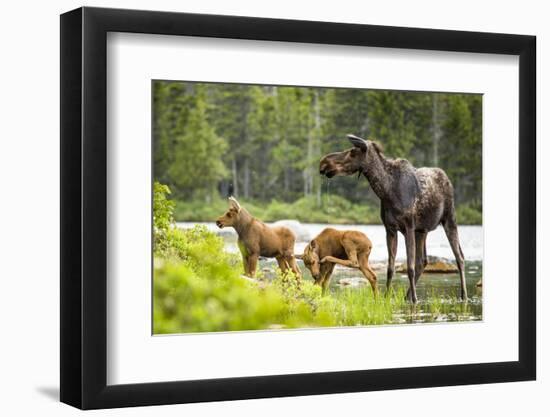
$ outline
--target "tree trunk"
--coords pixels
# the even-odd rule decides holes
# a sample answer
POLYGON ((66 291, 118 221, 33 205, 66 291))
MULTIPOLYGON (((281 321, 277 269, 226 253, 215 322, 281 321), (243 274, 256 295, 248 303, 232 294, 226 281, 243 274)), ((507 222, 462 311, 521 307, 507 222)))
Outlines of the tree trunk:
POLYGON ((313 139, 314 132, 310 128, 307 137, 307 145, 306 162, 307 160, 306 166, 304 169, 304 197, 306 197, 311 193, 313 180, 312 169, 313 154, 314 138, 313 139))
POLYGON ((288 196, 289 190, 289 182, 290 184, 289 175, 289 171, 287 167, 285 167, 284 170, 284 192, 285 200, 288 196))
POLYGON ((432 94, 432 134, 433 138, 432 145, 432 162, 433 166, 439 166, 439 146, 442 133, 441 128, 440 106, 438 94, 432 94))
POLYGON ((238 188, 238 184, 237 165, 236 156, 235 156, 232 161, 232 189, 233 187, 232 193, 235 197, 239 197, 238 188))
POLYGON ((246 158, 244 164, 244 178, 243 191, 243 195, 245 199, 248 199, 250 195, 250 175, 249 162, 248 158, 246 158))
POLYGON ((317 204, 320 208, 321 204, 321 190, 322 182, 320 176, 316 175, 318 170, 317 161, 321 155, 321 121, 320 100, 318 90, 314 90, 314 124, 315 140, 313 144, 313 153, 317 158, 313 161, 309 161, 311 172, 311 182, 310 184, 312 193, 315 184, 317 189, 316 191, 317 204))

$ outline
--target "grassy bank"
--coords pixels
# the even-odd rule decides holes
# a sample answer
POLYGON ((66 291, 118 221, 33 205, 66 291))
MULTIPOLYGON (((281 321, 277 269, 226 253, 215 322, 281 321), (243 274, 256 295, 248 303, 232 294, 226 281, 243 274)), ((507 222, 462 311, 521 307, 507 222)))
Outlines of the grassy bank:
MULTIPOLYGON (((379 209, 377 205, 354 204, 339 196, 331 196, 328 201, 319 206, 315 197, 302 198, 292 203, 287 203, 275 200, 268 203, 243 199, 239 200, 254 216, 266 222, 272 222, 284 219, 294 219, 304 223, 355 224, 381 224, 379 209)), ((227 199, 216 198, 208 204, 203 201, 177 201, 174 214, 176 221, 199 222, 212 222, 227 210, 227 199)), ((481 210, 470 205, 460 205, 456 211, 458 224, 475 225, 483 223, 481 210)))
MULTIPOLYGON (((155 334, 169 334, 193 332, 208 332, 292 328, 349 326, 390 324, 402 322, 396 317, 412 307, 405 302, 405 288, 399 287, 389 296, 382 295, 375 297, 370 287, 343 289, 322 296, 320 287, 315 286, 307 273, 300 284, 292 274, 283 274, 277 269, 275 279, 263 279, 261 270, 257 280, 243 278, 243 268, 240 255, 227 253, 222 239, 202 226, 181 230, 175 227, 173 212, 176 206, 169 198, 169 188, 155 183, 154 206, 154 266, 153 289, 153 329, 155 334)), ((422 307, 423 312, 435 315, 455 313, 455 300, 445 303, 442 297, 435 296, 425 300, 422 307)))
POLYGON ((322 296, 320 287, 314 285, 311 280, 304 280, 299 284, 293 275, 279 273, 273 281, 262 281, 252 282, 242 278, 243 267, 239 258, 224 252, 222 240, 201 226, 184 231, 173 230, 172 243, 165 244, 160 251, 156 252, 154 267, 154 334, 162 334, 291 328, 368 325, 392 323, 393 311, 404 303, 404 293, 400 290, 390 297, 374 297, 370 288, 339 292, 334 295, 322 296))
POLYGON ((350 292, 344 291, 335 296, 322 296, 320 287, 314 285, 311 280, 303 280, 300 284, 292 274, 282 274, 279 270, 276 278, 270 282, 260 280, 253 282, 242 277, 243 269, 240 256, 225 253, 223 240, 200 225, 183 231, 174 227, 173 211, 174 203, 168 199, 169 191, 167 187, 155 183, 154 206, 154 247, 153 328, 155 334, 165 334, 189 332, 206 332, 290 328, 362 325, 391 323, 394 308, 404 303, 403 294, 399 292, 390 297, 374 297, 370 289, 350 292))

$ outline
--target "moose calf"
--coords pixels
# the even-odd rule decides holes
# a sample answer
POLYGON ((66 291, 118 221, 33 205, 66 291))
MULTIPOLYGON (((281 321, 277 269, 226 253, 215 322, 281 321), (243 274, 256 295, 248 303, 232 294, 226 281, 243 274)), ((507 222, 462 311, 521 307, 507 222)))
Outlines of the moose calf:
POLYGON ((234 197, 229 197, 229 208, 226 213, 217 219, 216 224, 219 228, 228 227, 233 227, 236 231, 238 235, 238 245, 243 258, 243 262, 246 276, 254 277, 256 272, 258 258, 261 256, 271 258, 276 258, 280 269, 284 272, 290 268, 299 280, 301 274, 294 257, 294 247, 296 238, 293 232, 286 227, 280 226, 275 226, 271 227, 256 219, 243 207, 242 208, 238 202, 234 197))
POLYGON ((298 258, 302 259, 305 265, 310 271, 314 279, 316 284, 321 286, 323 294, 325 294, 330 282, 331 276, 336 263, 344 266, 359 269, 369 282, 375 295, 377 294, 377 277, 373 270, 369 266, 368 259, 372 248, 372 244, 368 237, 363 233, 356 231, 341 231, 331 228, 326 228, 305 247, 303 255, 297 255, 298 258))

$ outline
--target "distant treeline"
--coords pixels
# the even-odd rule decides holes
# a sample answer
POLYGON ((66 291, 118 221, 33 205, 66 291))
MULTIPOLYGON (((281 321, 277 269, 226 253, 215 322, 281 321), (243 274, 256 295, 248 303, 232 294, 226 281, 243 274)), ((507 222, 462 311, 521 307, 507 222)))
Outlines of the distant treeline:
POLYGON ((326 190, 355 204, 359 203, 377 207, 378 202, 365 179, 335 178, 328 185, 318 172, 318 163, 321 155, 351 147, 344 136, 349 133, 379 141, 388 157, 407 159, 417 166, 438 166, 445 170, 454 184, 457 204, 481 212, 482 161, 482 96, 470 94, 409 92, 348 89, 288 87, 160 81, 153 81, 154 179, 169 186, 176 200, 208 203, 230 194, 260 204, 274 201, 291 204, 302 198, 315 201, 321 207, 326 190))

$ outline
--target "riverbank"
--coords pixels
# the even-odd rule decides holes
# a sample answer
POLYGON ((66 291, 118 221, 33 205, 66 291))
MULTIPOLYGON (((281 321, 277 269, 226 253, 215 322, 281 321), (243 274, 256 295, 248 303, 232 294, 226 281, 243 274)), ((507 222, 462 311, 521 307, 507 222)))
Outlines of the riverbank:
MULTIPOLYGON (((458 277, 456 273, 434 274, 420 280, 417 289, 420 299, 418 305, 405 302, 408 280, 406 274, 396 273, 390 294, 377 297, 355 269, 337 267, 334 271, 329 292, 323 295, 300 261, 303 278, 300 282, 291 274, 283 274, 272 259, 260 259, 257 277, 243 279, 242 258, 236 246, 236 233, 230 228, 219 229, 213 224, 180 223, 176 225, 173 217, 174 203, 166 198, 169 190, 160 184, 155 184, 154 209, 153 333, 158 334, 252 330, 378 325, 433 322, 472 321, 482 320, 482 289, 474 286, 482 276, 482 263, 472 264, 467 255, 467 280, 469 300, 464 302, 458 298, 458 277)), ((298 253, 308 241, 328 225, 324 224, 302 224, 294 219, 280 222, 293 229, 298 238, 295 249, 298 253)), ((477 247, 482 254, 482 229, 478 226, 460 226, 462 246, 468 254, 474 252, 477 247)), ((382 260, 382 249, 385 245, 385 232, 383 226, 347 225, 333 225, 339 228, 363 229, 375 243, 373 253, 379 252, 382 260)), ((437 230, 428 241, 428 253, 433 255, 438 246, 450 249, 437 230)), ((377 270, 380 291, 385 293, 385 274, 383 266, 377 270)))
MULTIPOLYGON (((356 224, 381 225, 379 205, 355 204, 337 195, 323 196, 320 205, 316 197, 304 197, 290 203, 274 200, 268 203, 240 198, 239 202, 255 217, 265 222, 274 222, 281 219, 295 219, 303 223, 343 224, 341 225, 356 224)), ((174 215, 177 222, 212 222, 227 210, 227 199, 216 198, 206 204, 203 200, 176 200, 174 215)), ((457 222, 463 225, 480 225, 482 221, 482 213, 480 209, 468 204, 458 205, 456 210, 457 222)))

